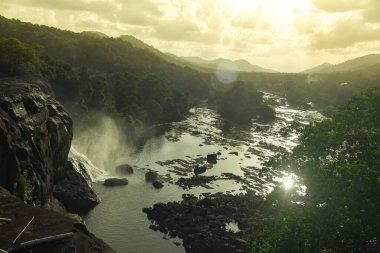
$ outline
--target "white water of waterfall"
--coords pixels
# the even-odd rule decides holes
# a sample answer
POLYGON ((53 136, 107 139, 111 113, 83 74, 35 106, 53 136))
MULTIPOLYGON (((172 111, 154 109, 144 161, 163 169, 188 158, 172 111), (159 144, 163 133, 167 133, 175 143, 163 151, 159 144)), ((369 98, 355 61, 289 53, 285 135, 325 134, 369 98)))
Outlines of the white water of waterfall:
POLYGON ((110 176, 106 171, 95 166, 88 157, 83 154, 79 152, 72 146, 71 147, 69 155, 69 160, 72 162, 74 169, 78 171, 86 180, 90 180, 90 182, 102 181, 110 176))

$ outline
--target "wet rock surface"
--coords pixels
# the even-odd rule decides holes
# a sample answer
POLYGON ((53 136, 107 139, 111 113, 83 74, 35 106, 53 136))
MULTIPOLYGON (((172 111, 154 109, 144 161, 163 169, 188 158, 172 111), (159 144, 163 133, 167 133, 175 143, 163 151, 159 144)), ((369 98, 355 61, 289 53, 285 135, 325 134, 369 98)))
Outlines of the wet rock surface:
POLYGON ((115 168, 115 170, 117 173, 124 174, 133 174, 134 172, 133 167, 127 164, 122 164, 124 165, 120 165, 115 168))
POLYGON ((147 182, 151 182, 157 180, 158 174, 156 172, 152 171, 148 171, 148 173, 147 171, 145 175, 145 179, 147 182))
POLYGON ((218 179, 218 177, 216 176, 207 176, 197 175, 192 177, 186 178, 183 177, 178 179, 176 182, 177 185, 185 189, 189 189, 193 187, 197 187, 202 186, 206 188, 211 187, 207 185, 207 184, 218 179))
POLYGON ((206 166, 202 165, 196 165, 194 169, 194 174, 197 175, 201 174, 207 171, 205 170, 207 169, 206 166))
POLYGON ((21 253, 26 252, 51 253, 60 253, 75 252, 70 250, 75 249, 77 253, 92 253, 96 252, 111 253, 115 252, 101 240, 97 238, 87 230, 86 226, 76 217, 71 214, 64 214, 53 211, 29 206, 25 204, 16 197, 12 195, 5 189, 0 187, 0 217, 6 217, 12 220, 10 223, 0 223, 0 229, 1 233, 0 240, 0 248, 6 250, 15 246, 12 242, 29 221, 34 217, 33 221, 23 234, 19 238, 16 243, 16 247, 20 243, 49 236, 65 233, 73 232, 73 237, 71 238, 41 245, 17 251, 21 253))
POLYGON ((207 162, 210 163, 216 164, 217 162, 217 154, 207 154, 207 162))
POLYGON ((164 186, 160 181, 154 180, 152 183, 152 184, 156 189, 160 189, 164 187, 164 186))
POLYGON ((150 227, 152 230, 159 231, 173 237, 178 237, 183 239, 183 245, 187 252, 195 252, 199 253, 214 252, 245 252, 245 241, 249 235, 257 226, 260 219, 260 213, 256 210, 262 201, 262 199, 251 192, 250 193, 237 195, 221 194, 217 194, 209 195, 203 198, 198 198, 192 195, 183 195, 183 199, 181 202, 157 203, 151 208, 144 208, 143 210, 147 215, 148 218, 154 222, 150 227), (237 232, 227 230, 226 225, 232 221, 236 222, 240 230, 237 232))
POLYGON ((76 248, 76 252, 114 252, 103 242, 88 232, 78 215, 66 213, 67 210, 73 212, 84 212, 100 202, 91 188, 90 176, 80 168, 74 167, 74 161, 67 162, 69 152, 73 135, 71 119, 60 103, 55 100, 50 87, 45 81, 34 78, 0 78, 0 217, 8 217, 12 219, 11 223, 0 223, 0 249, 7 249, 12 247, 11 243, 17 235, 34 215, 33 222, 25 233, 20 237, 19 242, 70 232, 74 232, 73 238, 18 252, 65 252, 71 248, 76 248), (22 200, 37 206, 46 208, 38 208, 26 205, 22 200))
POLYGON ((117 186, 123 186, 128 185, 128 180, 125 178, 110 178, 105 180, 103 185, 106 186, 112 186, 110 187, 117 186))
POLYGON ((85 179, 81 175, 81 174, 74 169, 71 162, 67 162, 64 170, 63 171, 64 175, 59 178, 63 178, 54 185, 53 192, 54 197, 62 203, 65 207, 67 211, 74 213, 83 213, 89 210, 100 203, 100 201, 94 191, 88 185, 85 179))
POLYGON ((72 120, 62 106, 53 97, 49 85, 43 81, 37 79, 17 78, 4 78, 0 80, 0 146, 2 147, 0 151, 0 185, 8 190, 13 194, 23 198, 24 194, 25 182, 30 182, 33 189, 33 202, 38 205, 42 205, 51 193, 53 185, 56 179, 58 168, 65 164, 71 143, 72 135, 72 120))

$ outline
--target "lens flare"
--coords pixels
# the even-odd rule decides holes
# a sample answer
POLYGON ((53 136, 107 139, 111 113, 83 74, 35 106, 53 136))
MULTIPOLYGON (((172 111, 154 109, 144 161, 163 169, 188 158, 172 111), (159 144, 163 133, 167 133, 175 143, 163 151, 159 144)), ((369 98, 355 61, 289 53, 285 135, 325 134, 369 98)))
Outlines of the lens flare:
POLYGON ((233 62, 227 61, 223 62, 221 62, 218 66, 216 72, 216 76, 219 81, 224 84, 228 84, 232 83, 236 81, 238 77, 239 69, 237 65, 233 62))

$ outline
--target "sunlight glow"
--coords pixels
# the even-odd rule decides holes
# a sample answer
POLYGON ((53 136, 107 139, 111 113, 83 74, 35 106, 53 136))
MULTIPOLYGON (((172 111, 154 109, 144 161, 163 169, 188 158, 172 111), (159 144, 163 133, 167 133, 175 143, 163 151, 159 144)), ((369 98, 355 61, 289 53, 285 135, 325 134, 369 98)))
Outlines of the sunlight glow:
POLYGON ((289 176, 290 177, 285 177, 283 180, 283 184, 286 190, 288 190, 292 188, 294 186, 295 182, 293 178, 289 176))

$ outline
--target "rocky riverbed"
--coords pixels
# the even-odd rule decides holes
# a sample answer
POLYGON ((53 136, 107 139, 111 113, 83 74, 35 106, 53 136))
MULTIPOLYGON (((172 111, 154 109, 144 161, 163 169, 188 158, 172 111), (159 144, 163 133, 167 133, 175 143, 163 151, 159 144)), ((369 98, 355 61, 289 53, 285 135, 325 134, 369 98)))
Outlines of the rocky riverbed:
POLYGON ((127 177, 129 186, 118 188, 107 188, 95 182, 94 189, 104 202, 85 217, 90 230, 96 232, 117 250, 128 248, 130 252, 197 252, 195 249, 210 253, 211 248, 232 252, 244 250, 242 245, 247 236, 256 226, 260 216, 256 211, 256 207, 273 188, 275 184, 283 181, 290 176, 278 171, 263 168, 262 164, 272 156, 292 149, 297 143, 298 136, 294 130, 294 125, 301 126, 324 118, 317 111, 291 108, 283 99, 267 94, 265 98, 273 101, 277 114, 275 121, 269 125, 256 122, 245 128, 232 125, 227 128, 221 118, 212 108, 202 107, 192 109, 191 114, 186 120, 156 127, 164 130, 162 135, 156 135, 138 148, 114 157, 114 164, 105 170, 110 177, 127 177), (157 180, 163 184, 162 188, 156 189, 151 182, 145 181, 145 174, 150 171, 157 173, 157 180), (124 173, 114 168, 123 164, 131 165, 134 173, 124 173), (182 224, 181 220, 192 221, 193 225, 187 225, 189 232, 181 231, 182 224), (216 155, 216 162, 206 159, 210 154, 216 155), (222 212, 223 207, 232 212, 230 217, 222 212), (210 206, 201 205, 203 198, 210 202, 210 206), (138 238, 145 238, 145 242, 140 242, 138 238), (226 245, 218 247, 221 241, 226 245), (113 228, 105 230, 105 226, 109 226, 113 228), (110 209, 112 205, 112 215, 109 215, 110 209), (205 169, 195 170, 200 167, 205 169), (242 210, 237 212, 231 210, 242 210), (236 232, 227 231, 231 229, 236 232), (143 207, 146 213, 142 212, 143 207))
POLYGON ((202 198, 198 198, 193 195, 183 194, 183 200, 179 202, 159 203, 155 204, 152 208, 144 208, 143 210, 147 215, 148 218, 156 222, 149 227, 155 231, 159 231, 167 234, 172 237, 178 237, 183 239, 183 245, 187 252, 195 253, 218 252, 245 252, 245 241, 249 235, 256 228, 260 218, 258 207, 263 200, 252 192, 244 194, 234 195, 221 193, 215 194, 206 194, 202 198), (228 224, 235 223, 238 231, 229 230, 228 224))

